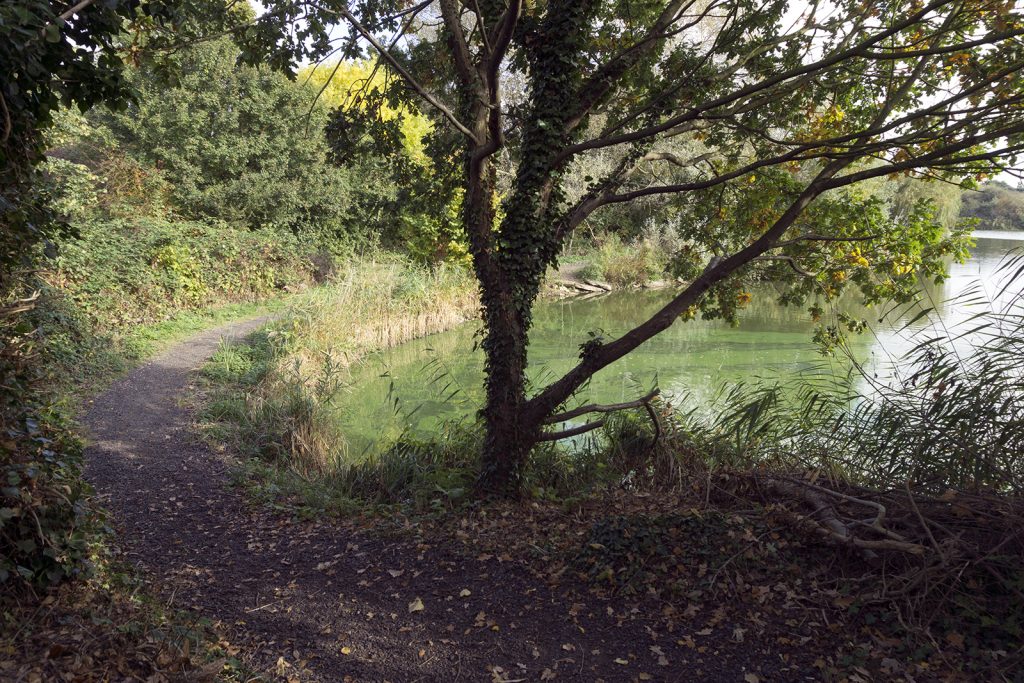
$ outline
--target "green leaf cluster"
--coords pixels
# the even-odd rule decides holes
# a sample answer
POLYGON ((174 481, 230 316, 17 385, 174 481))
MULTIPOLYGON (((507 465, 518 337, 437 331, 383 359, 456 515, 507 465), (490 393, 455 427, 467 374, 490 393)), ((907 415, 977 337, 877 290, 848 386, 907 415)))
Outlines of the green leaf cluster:
POLYGON ((315 104, 315 91, 268 69, 237 64, 239 51, 229 39, 224 38, 192 46, 179 55, 177 66, 181 73, 175 87, 168 88, 162 76, 149 68, 130 72, 139 96, 121 111, 112 111, 96 118, 109 126, 130 156, 156 169, 169 184, 171 200, 177 211, 189 218, 212 218, 238 226, 340 235, 346 232, 351 181, 346 172, 330 163, 323 129, 327 121, 326 108, 315 104))

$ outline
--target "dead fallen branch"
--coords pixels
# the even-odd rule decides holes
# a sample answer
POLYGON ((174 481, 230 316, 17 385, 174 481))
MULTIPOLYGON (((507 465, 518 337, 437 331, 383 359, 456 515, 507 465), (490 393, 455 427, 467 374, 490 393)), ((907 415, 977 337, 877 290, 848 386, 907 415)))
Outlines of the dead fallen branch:
POLYGON ((762 483, 766 490, 780 497, 794 499, 810 506, 813 510, 808 513, 791 511, 793 518, 799 523, 835 542, 852 546, 863 550, 868 557, 877 557, 875 551, 889 550, 919 555, 925 554, 926 549, 923 545, 909 541, 902 535, 883 526, 887 511, 886 507, 878 501, 852 496, 802 480, 778 477, 766 477, 762 483), (857 506, 870 507, 877 512, 869 524, 850 517, 843 518, 837 509, 839 501, 857 506), (854 529, 870 531, 869 537, 856 533, 854 529))
MULTIPOLYGON (((654 437, 651 448, 656 444, 661 430, 657 417, 650 404, 660 393, 660 389, 654 389, 646 395, 634 401, 612 404, 588 404, 547 418, 544 423, 548 425, 564 422, 580 416, 592 413, 608 414, 624 410, 644 407, 653 423, 654 431, 654 437)), ((606 423, 606 419, 602 418, 582 425, 555 432, 544 432, 538 440, 544 442, 556 441, 590 432, 603 427, 606 423)))

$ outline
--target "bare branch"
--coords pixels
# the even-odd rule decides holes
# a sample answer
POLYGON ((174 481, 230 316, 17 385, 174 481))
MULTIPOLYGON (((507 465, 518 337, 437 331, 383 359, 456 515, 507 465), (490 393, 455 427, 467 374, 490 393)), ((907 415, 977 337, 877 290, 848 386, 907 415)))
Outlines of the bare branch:
POLYGON ((839 237, 818 235, 818 234, 809 233, 784 241, 778 242, 774 248, 779 248, 805 241, 834 242, 847 242, 868 241, 876 239, 881 235, 873 235, 857 237, 839 237))
POLYGON ((568 131, 574 130, 591 111, 596 104, 608 93, 620 77, 637 63, 660 40, 682 10, 692 4, 693 0, 674 0, 669 3, 644 37, 614 57, 593 75, 580 89, 575 114, 565 123, 568 131))
POLYGON ((919 22, 931 12, 955 0, 933 0, 933 2, 855 45, 812 62, 754 83, 722 96, 663 122, 628 133, 610 137, 593 139, 566 148, 560 157, 567 159, 583 151, 640 141, 657 135, 688 121, 698 119, 704 114, 764 91, 793 79, 821 72, 837 65, 853 57, 862 56, 863 51, 874 46, 919 22))
POLYGON ((65 21, 86 8, 92 4, 93 4, 94 0, 82 0, 64 12, 57 16, 57 20, 61 21, 65 21))
POLYGON ((596 421, 587 423, 583 425, 576 427, 556 432, 542 432, 537 441, 544 442, 555 441, 580 435, 598 429, 606 424, 606 420, 602 419, 596 421))
POLYGON ((0 91, 0 109, 2 109, 3 119, 4 123, 3 132, 0 136, 0 143, 7 143, 13 128, 10 112, 2 91, 0 91))
POLYGON ((445 27, 451 37, 452 51, 457 72, 460 78, 467 87, 473 87, 477 78, 467 42, 462 27, 461 18, 456 9, 454 0, 438 0, 445 27))
POLYGON ((769 255, 765 254, 755 258, 750 262, 777 261, 786 262, 796 274, 806 277, 815 277, 819 274, 808 271, 801 267, 794 257, 783 255, 769 255))
POLYGON ((615 404, 599 405, 601 404, 591 404, 583 406, 555 415, 553 415, 544 420, 545 424, 553 424, 566 421, 575 417, 590 413, 609 413, 634 408, 642 407, 647 404, 660 394, 660 389, 655 389, 643 397, 637 400, 615 404))
POLYGON ((391 68, 403 78, 420 96, 436 109, 458 130, 470 139, 480 144, 473 132, 457 118, 455 114, 435 96, 420 84, 348 9, 346 5, 341 5, 338 11, 360 35, 362 35, 387 62, 391 68))

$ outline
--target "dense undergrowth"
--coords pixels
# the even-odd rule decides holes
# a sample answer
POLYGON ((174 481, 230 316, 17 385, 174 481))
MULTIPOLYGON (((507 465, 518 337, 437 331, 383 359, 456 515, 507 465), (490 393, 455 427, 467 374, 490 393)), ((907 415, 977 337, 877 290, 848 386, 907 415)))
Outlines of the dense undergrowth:
POLYGON ((210 323, 211 318, 238 317, 255 310, 257 302, 266 302, 303 289, 330 274, 332 260, 289 234, 233 229, 226 225, 152 218, 131 221, 123 219, 86 223, 80 227, 80 238, 66 244, 37 276, 39 301, 30 315, 43 339, 47 365, 80 382, 93 374, 118 368, 119 361, 137 359, 152 351, 155 340, 176 336, 210 323))
POLYGON ((642 237, 632 240, 625 240, 615 233, 595 235, 586 245, 581 245, 577 254, 568 256, 584 261, 585 265, 580 274, 584 278, 602 281, 615 288, 625 288, 645 285, 664 276, 668 262, 665 255, 671 253, 671 249, 666 249, 659 239, 651 237, 642 237))

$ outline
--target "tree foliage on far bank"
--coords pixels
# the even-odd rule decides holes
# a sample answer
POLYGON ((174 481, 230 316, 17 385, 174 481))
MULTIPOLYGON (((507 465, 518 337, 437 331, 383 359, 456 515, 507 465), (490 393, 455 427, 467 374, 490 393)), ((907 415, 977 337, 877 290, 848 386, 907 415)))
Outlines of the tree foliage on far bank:
POLYGON ((354 184, 352 198, 362 219, 374 230, 382 245, 406 252, 420 262, 465 261, 468 254, 465 231, 461 219, 461 196, 456 160, 451 154, 451 136, 443 126, 438 126, 412 102, 396 99, 391 91, 395 84, 393 74, 379 64, 365 60, 341 61, 302 68, 298 74, 299 81, 316 85, 321 100, 332 109, 326 135, 334 153, 334 159, 362 181, 354 184))
POLYGON ((981 186, 977 191, 964 193, 962 216, 978 219, 980 228, 996 230, 1024 230, 1024 191, 1019 189, 1015 190, 1006 184, 998 181, 993 181, 981 186))

